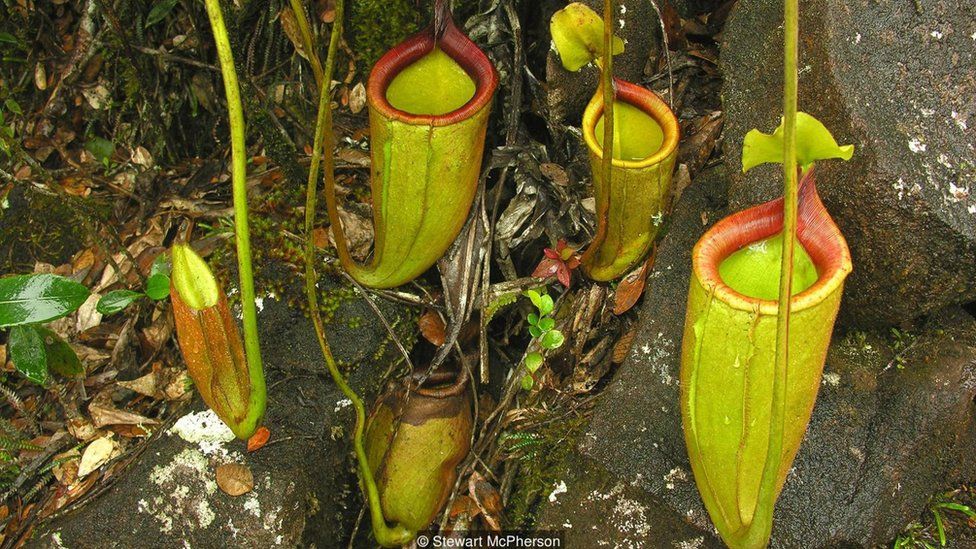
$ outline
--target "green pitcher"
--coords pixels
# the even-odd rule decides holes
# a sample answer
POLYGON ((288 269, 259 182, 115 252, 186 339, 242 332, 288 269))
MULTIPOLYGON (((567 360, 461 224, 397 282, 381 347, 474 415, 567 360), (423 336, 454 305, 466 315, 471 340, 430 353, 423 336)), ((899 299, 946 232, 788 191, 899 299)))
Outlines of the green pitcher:
POLYGON ((353 278, 365 286, 380 288, 394 287, 410 281, 426 271, 443 255, 459 233, 465 222, 478 187, 487 123, 498 77, 490 60, 453 22, 448 9, 437 10, 434 24, 389 51, 375 65, 369 77, 367 93, 371 138, 371 186, 375 240, 372 260, 366 265, 359 264, 349 255, 338 214, 334 189, 326 188, 326 198, 340 261, 353 278))
POLYGON ((603 147, 603 95, 602 88, 594 95, 584 113, 582 129, 589 152, 597 215, 597 233, 581 259, 585 275, 594 280, 607 281, 622 277, 644 260, 654 241, 668 195, 677 152, 680 132, 677 119, 664 101, 652 91, 616 78, 616 99, 614 103, 614 132, 611 182, 605 182, 602 169, 603 147))
POLYGON ((779 257, 763 262, 763 254, 777 251, 775 243, 782 230, 783 216, 782 198, 733 214, 719 222, 700 239, 693 251, 693 267, 682 347, 681 373, 681 408, 686 443, 696 483, 706 507, 723 540, 732 548, 764 547, 771 528, 774 505, 806 431, 821 382, 821 375, 845 279, 853 268, 847 243, 817 194, 812 166, 800 182, 798 226, 790 325, 789 354, 782 452, 778 460, 776 493, 764 494, 759 490, 769 444, 776 338, 777 306, 775 286, 779 276, 779 257), (754 254, 751 274, 735 254, 754 254), (762 280, 774 280, 772 293, 762 280))

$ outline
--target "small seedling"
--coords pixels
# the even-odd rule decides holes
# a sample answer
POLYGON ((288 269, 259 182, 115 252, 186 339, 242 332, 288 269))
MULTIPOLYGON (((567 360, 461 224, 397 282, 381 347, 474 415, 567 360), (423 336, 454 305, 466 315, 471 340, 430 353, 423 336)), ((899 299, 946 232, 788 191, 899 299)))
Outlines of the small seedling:
POLYGON ((147 297, 153 301, 160 301, 169 297, 170 289, 170 277, 171 265, 166 254, 160 254, 152 264, 149 277, 147 278, 144 291, 140 292, 126 289, 112 291, 102 296, 96 306, 96 310, 103 315, 112 315, 124 309, 137 300, 147 297))
POLYGON ((536 278, 547 278, 555 276, 564 287, 570 288, 572 272, 580 265, 580 259, 575 249, 569 247, 564 239, 560 239, 555 249, 549 248, 544 248, 544 257, 531 275, 536 278))
MULTIPOLYGON (((554 329, 555 321, 551 316, 554 309, 554 300, 546 293, 540 293, 535 290, 527 290, 525 294, 536 308, 536 312, 529 314, 526 319, 529 326, 528 330, 535 343, 544 351, 558 349, 564 342, 564 335, 558 330, 554 329)), ((524 361, 528 373, 521 378, 522 389, 529 390, 534 386, 535 380, 534 375, 544 363, 544 356, 542 352, 534 351, 527 354, 524 361)))

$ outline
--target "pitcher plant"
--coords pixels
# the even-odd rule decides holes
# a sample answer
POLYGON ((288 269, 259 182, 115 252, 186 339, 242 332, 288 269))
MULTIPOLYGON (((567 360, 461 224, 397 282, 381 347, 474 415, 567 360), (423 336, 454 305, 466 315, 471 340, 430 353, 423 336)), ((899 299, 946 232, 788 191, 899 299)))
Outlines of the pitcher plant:
POLYGON ((662 220, 662 213, 667 200, 678 149, 679 129, 677 119, 664 101, 654 92, 626 81, 615 79, 616 96, 614 114, 614 132, 611 177, 608 181, 601 169, 603 158, 603 91, 595 94, 586 108, 583 118, 583 136, 589 151, 597 216, 597 232, 582 258, 582 268, 589 278, 599 281, 610 281, 625 275, 643 261, 652 246, 662 220))
MULTIPOLYGON (((596 208, 597 230, 592 242, 582 256, 582 267, 586 275, 595 281, 609 281, 622 277, 642 262, 651 248, 660 226, 676 159, 680 132, 676 117, 666 103, 654 92, 632 83, 612 78, 612 54, 623 52, 623 43, 611 36, 610 29, 596 13, 582 3, 573 3, 554 14, 550 26, 555 46, 565 69, 575 71, 593 61, 600 66, 603 77, 601 84, 585 110, 582 123, 583 136, 589 152, 596 208), (613 143, 610 158, 604 158, 603 145, 608 139, 613 143)), ((606 1, 604 19, 613 13, 612 2, 606 1)))
POLYGON ((236 322, 230 312, 225 294, 204 260, 188 245, 176 244, 171 249, 172 260, 171 297, 178 342, 191 379, 203 400, 234 433, 240 439, 248 439, 259 426, 265 412, 266 400, 265 382, 261 365, 247 360, 236 322))
POLYGON ((812 412, 845 279, 852 267, 846 242, 818 196, 812 167, 801 182, 791 315, 791 328, 782 449, 778 462, 775 493, 761 495, 760 488, 770 434, 773 371, 776 346, 778 259, 782 252, 783 199, 779 199, 739 212, 720 221, 700 239, 693 251, 693 268, 682 348, 681 405, 687 447, 698 489, 720 534, 731 547, 762 547, 742 544, 754 522, 771 522, 773 507, 804 436, 812 412))
POLYGON ((447 2, 437 1, 433 24, 386 53, 372 69, 367 88, 371 143, 371 186, 375 240, 372 260, 366 265, 359 264, 349 253, 340 220, 333 185, 326 186, 326 201, 341 263, 351 276, 364 286, 386 288, 402 285, 426 271, 443 255, 459 233, 466 219, 478 187, 487 123, 498 77, 490 60, 454 23, 447 2))
POLYGON ((378 485, 384 516, 416 532, 427 528, 444 505, 457 479, 457 466, 469 452, 473 427, 471 392, 467 375, 436 371, 422 384, 418 383, 423 375, 414 375, 394 383, 377 401, 367 423, 366 440, 367 457, 378 485))
POLYGON ((767 161, 783 163, 783 197, 729 216, 707 231, 695 246, 682 347, 680 379, 680 405, 686 444, 696 484, 711 518, 724 542, 734 549, 758 549, 767 546, 772 532, 774 507, 805 434, 814 407, 845 280, 853 268, 847 243, 817 194, 813 163, 825 158, 851 158, 853 146, 840 146, 818 120, 797 110, 798 0, 785 0, 783 124, 770 136, 753 129, 745 137, 742 162, 744 172, 767 161))

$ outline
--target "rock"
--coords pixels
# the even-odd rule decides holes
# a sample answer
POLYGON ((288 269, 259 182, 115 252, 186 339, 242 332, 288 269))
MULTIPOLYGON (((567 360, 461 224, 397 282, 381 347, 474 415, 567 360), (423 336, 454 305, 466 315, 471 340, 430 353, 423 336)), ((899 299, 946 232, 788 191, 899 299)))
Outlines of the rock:
MULTIPOLYGON (((566 502, 584 502, 601 499, 588 494, 598 485, 611 488, 603 493, 636 502, 664 524, 680 523, 692 528, 693 535, 683 531, 679 536, 684 540, 703 538, 701 547, 721 546, 709 523, 697 494, 685 451, 678 401, 678 364, 691 264, 691 248, 707 228, 725 215, 724 204, 728 183, 724 167, 704 171, 684 192, 672 213, 670 229, 658 248, 654 270, 647 278, 639 329, 626 364, 618 371, 613 382, 600 397, 592 422, 580 445, 580 460, 587 464, 582 477, 567 483, 566 502), (616 489, 616 481, 624 484, 627 495, 616 489), (590 476, 591 471, 607 471, 590 476), (661 518, 668 514, 673 516, 668 520, 661 518)), ((554 528, 566 521, 572 522, 574 531, 599 533, 621 529, 604 529, 604 515, 597 513, 584 519, 569 504, 556 506, 549 503, 540 516, 554 528)), ((670 545, 658 545, 656 539, 665 533, 641 529, 613 540, 620 547, 666 547, 670 545)))
MULTIPOLYGON (((801 6, 800 107, 826 123, 840 143, 855 143, 855 156, 850 162, 826 161, 820 165, 820 194, 849 241, 855 266, 845 290, 842 324, 866 327, 904 323, 948 306, 976 300, 976 154, 976 104, 972 101, 976 88, 971 69, 976 63, 976 12, 962 3, 939 0, 925 3, 822 0, 810 0, 801 6)), ((735 210, 779 195, 780 178, 774 166, 741 175, 741 142, 750 127, 771 132, 781 118, 782 52, 782 5, 768 2, 738 2, 725 27, 720 66, 725 77, 723 100, 726 111, 726 162, 734 176, 730 201, 735 210)))
MULTIPOLYGON (((650 0, 621 0, 616 4, 620 15, 615 21, 615 33, 625 41, 625 52, 614 57, 614 76, 632 82, 639 82, 649 60, 657 58, 661 45, 659 19, 650 0)), ((574 73, 565 70, 555 50, 551 48, 548 54, 546 65, 547 79, 547 100, 551 119, 562 121, 572 125, 579 125, 585 107, 598 88, 599 71, 593 63, 574 73)), ((603 0, 581 0, 603 17, 603 0)), ((543 13, 547 23, 554 12, 564 7, 565 3, 559 3, 543 13)))
MULTIPOLYGON (((863 332, 836 334, 827 359, 824 379, 809 431, 776 508, 772 548, 870 547, 887 543, 924 509, 930 496, 976 478, 976 319, 960 309, 951 308, 935 316, 917 337, 904 336, 895 342, 863 332)), ((666 524, 682 523, 695 532, 680 530, 680 540, 701 540, 702 547, 719 542, 697 492, 686 453, 680 416, 678 375, 691 249, 704 230, 702 213, 710 224, 721 218, 721 175, 706 172, 686 191, 675 209, 671 229, 659 248, 655 269, 648 279, 638 332, 631 353, 598 403, 578 449, 579 477, 567 481, 567 491, 556 499, 567 505, 546 504, 541 516, 554 527, 568 520, 580 531, 603 530, 607 512, 573 518, 575 501, 595 506, 592 486, 602 486, 603 493, 634 502, 646 515, 666 524)), ((654 530, 631 534, 623 546, 672 547, 679 539, 665 537, 673 545, 659 545, 654 530)))
MULTIPOLYGON (((107 491, 84 506, 41 526, 30 544, 36 547, 144 547, 149 539, 152 547, 221 547, 229 543, 254 547, 345 546, 362 505, 348 436, 354 423, 354 409, 326 373, 310 321, 300 312, 267 296, 260 303, 259 317, 269 390, 266 424, 272 435, 267 446, 251 454, 197 398, 190 411, 157 436, 107 491), (242 463, 252 470, 255 486, 251 492, 234 498, 216 489, 215 468, 224 463, 242 463)), ((328 329, 337 359, 356 366, 350 375, 350 384, 367 399, 376 394, 383 378, 400 355, 395 346, 387 344, 386 331, 362 299, 342 300, 328 329)), ((392 323, 406 325, 409 314, 386 303, 378 303, 392 323)), ((365 538, 368 522, 358 533, 365 538)))
POLYGON ((720 549, 724 547, 715 537, 703 534, 665 506, 648 498, 647 494, 632 484, 632 479, 618 477, 607 472, 600 463, 575 453, 567 459, 567 475, 544 500, 544 506, 539 519, 539 529, 563 531, 566 547, 668 548, 691 549, 720 549))

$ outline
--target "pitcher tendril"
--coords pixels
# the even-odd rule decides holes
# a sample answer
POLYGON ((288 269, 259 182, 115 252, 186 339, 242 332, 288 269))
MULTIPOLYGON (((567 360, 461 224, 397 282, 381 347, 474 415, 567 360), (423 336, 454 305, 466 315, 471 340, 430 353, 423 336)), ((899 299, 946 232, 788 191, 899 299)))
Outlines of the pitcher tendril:
MULTIPOLYGON (((359 476, 366 494, 374 536, 381 545, 388 547, 406 544, 414 537, 414 533, 400 525, 388 526, 382 512, 379 493, 364 448, 364 433, 366 418, 365 408, 362 400, 349 385, 339 370, 326 337, 324 326, 319 310, 316 283, 318 279, 314 264, 315 254, 313 232, 317 200, 317 183, 321 162, 325 163, 323 174, 327 188, 334 188, 334 162, 332 157, 335 139, 332 125, 331 98, 330 90, 342 28, 345 0, 335 0, 335 18, 319 91, 318 111, 306 194, 304 258, 305 262, 305 287, 311 317, 319 345, 331 377, 346 397, 351 401, 356 413, 356 420, 352 439, 357 460, 359 476)), ((304 19, 304 14, 296 11, 296 17, 304 19)), ((337 233, 337 242, 342 239, 337 233)))

